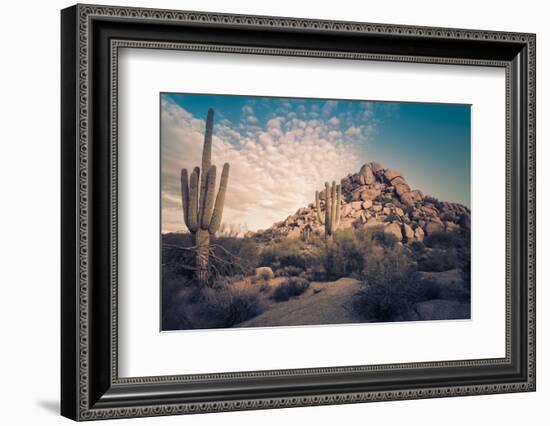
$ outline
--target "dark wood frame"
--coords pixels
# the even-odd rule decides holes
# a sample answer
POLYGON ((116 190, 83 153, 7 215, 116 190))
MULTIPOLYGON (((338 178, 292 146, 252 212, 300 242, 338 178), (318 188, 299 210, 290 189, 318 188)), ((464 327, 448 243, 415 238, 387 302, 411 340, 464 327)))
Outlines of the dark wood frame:
POLYGON ((527 34, 345 22, 81 5, 76 5, 61 12, 62 84, 62 277, 61 300, 62 339, 61 411, 63 415, 76 420, 283 407, 525 391, 535 391, 535 35, 527 34), (116 119, 117 49, 122 47, 227 51, 241 54, 290 55, 342 58, 353 60, 378 60, 494 66, 506 68, 507 81, 507 168, 507 253, 506 257, 507 299, 506 358, 371 366, 348 366, 314 369, 212 374, 208 375, 119 378, 117 364, 117 283, 116 279, 117 229, 116 119))

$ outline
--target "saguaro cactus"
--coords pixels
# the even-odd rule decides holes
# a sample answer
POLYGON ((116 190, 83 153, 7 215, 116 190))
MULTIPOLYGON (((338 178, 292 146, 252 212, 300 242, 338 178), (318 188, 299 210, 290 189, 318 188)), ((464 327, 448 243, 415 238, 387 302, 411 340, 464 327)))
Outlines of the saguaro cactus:
POLYGON ((340 217, 341 213, 340 209, 341 199, 341 185, 337 185, 333 180, 331 188, 328 182, 325 183, 325 211, 323 216, 321 212, 319 191, 316 191, 315 196, 315 201, 317 216, 320 223, 324 225, 325 229, 325 241, 328 247, 332 242, 334 233, 340 224, 340 217))
POLYGON ((308 222, 300 232, 300 236, 301 240, 305 242, 309 242, 311 238, 312 234, 312 228, 310 224, 308 222))
POLYGON ((214 109, 208 109, 206 128, 203 148, 201 168, 195 167, 190 177, 186 168, 181 170, 181 192, 184 222, 193 236, 194 244, 196 248, 196 277, 200 285, 206 284, 208 279, 208 272, 210 237, 218 231, 221 223, 229 172, 229 163, 224 163, 218 192, 215 198, 216 184, 216 165, 211 165, 212 135, 214 109))

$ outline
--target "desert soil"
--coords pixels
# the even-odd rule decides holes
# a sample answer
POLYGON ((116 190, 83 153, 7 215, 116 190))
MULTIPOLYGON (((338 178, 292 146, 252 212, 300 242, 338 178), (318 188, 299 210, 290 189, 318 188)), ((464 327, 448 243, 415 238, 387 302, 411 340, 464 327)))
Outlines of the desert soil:
MULTIPOLYGON (((342 278, 336 281, 324 282, 311 282, 310 287, 301 295, 284 302, 275 302, 266 295, 263 301, 266 310, 257 317, 239 324, 234 327, 288 326, 295 325, 358 323, 364 321, 352 311, 351 303, 354 294, 360 290, 360 282, 352 278, 342 278)), ((269 284, 275 287, 278 283, 277 278, 269 284)))

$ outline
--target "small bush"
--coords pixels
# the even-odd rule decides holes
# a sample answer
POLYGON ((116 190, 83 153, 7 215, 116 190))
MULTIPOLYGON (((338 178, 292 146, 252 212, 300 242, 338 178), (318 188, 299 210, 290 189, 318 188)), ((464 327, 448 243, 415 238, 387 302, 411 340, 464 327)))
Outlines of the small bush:
POLYGON ((212 291, 206 295, 202 313, 208 322, 211 328, 227 328, 248 320, 262 313, 263 311, 257 294, 249 291, 240 291, 229 288, 212 291))
POLYGON ((267 282, 263 282, 260 286, 258 291, 261 293, 266 293, 270 291, 271 289, 271 287, 267 282))
POLYGON ((285 239, 264 249, 260 255, 260 263, 263 265, 269 265, 275 270, 281 268, 292 266, 304 270, 313 262, 315 261, 314 257, 305 249, 306 244, 298 239, 285 239))
POLYGON ((389 321, 398 315, 403 313, 408 308, 412 284, 419 279, 418 274, 414 271, 412 263, 404 250, 394 247, 388 247, 378 246, 370 252, 366 259, 366 263, 361 275, 364 289, 354 300, 353 305, 354 310, 366 319, 377 321, 389 321))
POLYGON ((422 279, 419 273, 411 270, 401 272, 396 272, 388 274, 384 278, 369 285, 355 297, 353 304, 353 309, 366 319, 379 322, 396 320, 406 318, 408 310, 416 303, 429 300, 441 298, 441 290, 439 285, 435 281, 422 279))
POLYGON ((295 276, 299 276, 304 273, 304 269, 294 266, 287 266, 280 269, 279 268, 278 275, 281 276, 286 277, 295 276))
POLYGON ((398 241, 396 237, 395 236, 391 234, 387 234, 382 231, 376 231, 378 232, 373 233, 373 240, 378 243, 385 247, 392 248, 395 246, 398 241))
POLYGON ((453 269, 459 267, 459 258, 455 249, 449 249, 445 250, 441 249, 432 249, 430 252, 425 254, 418 259, 418 268, 420 271, 433 272, 441 272, 453 269))
POLYGON ((445 249, 463 247, 463 240, 456 234, 452 232, 446 232, 440 231, 438 232, 434 232, 429 235, 424 239, 424 243, 427 247, 445 249))
POLYGON ((310 285, 310 283, 307 279, 296 277, 292 277, 285 282, 281 284, 274 290, 272 298, 278 302, 287 301, 292 297, 298 296, 304 293, 310 285))
POLYGON ((241 275, 249 275, 253 273, 259 261, 259 257, 255 242, 249 238, 221 237, 217 237, 213 242, 213 246, 215 257, 210 257, 210 262, 222 276, 231 277, 241 275))
POLYGON ((414 256, 417 257, 425 253, 426 249, 424 245, 421 241, 412 241, 409 245, 411 249, 414 256))
POLYGON ((333 243, 328 249, 324 251, 323 264, 326 273, 332 280, 340 277, 360 274, 364 265, 364 256, 368 247, 372 243, 370 239, 370 235, 365 235, 350 228, 335 233, 333 243))

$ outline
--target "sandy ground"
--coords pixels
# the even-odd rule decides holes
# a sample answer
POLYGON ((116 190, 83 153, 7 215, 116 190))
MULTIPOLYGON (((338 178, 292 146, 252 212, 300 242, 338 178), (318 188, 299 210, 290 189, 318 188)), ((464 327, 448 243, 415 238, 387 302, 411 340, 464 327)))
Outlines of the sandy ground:
MULTIPOLYGON (((336 281, 324 282, 312 282, 308 290, 301 295, 284 302, 275 302, 266 295, 263 300, 265 311, 257 317, 239 324, 234 327, 286 326, 319 324, 352 323, 364 322, 361 318, 354 314, 350 305, 353 295, 360 290, 360 285, 357 280, 350 278, 342 278, 336 281)), ((275 286, 285 279, 273 279, 269 285, 275 286)))

